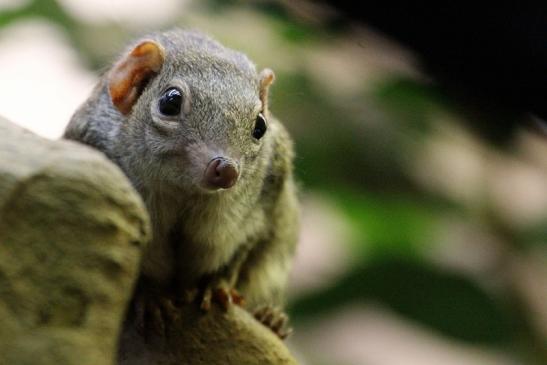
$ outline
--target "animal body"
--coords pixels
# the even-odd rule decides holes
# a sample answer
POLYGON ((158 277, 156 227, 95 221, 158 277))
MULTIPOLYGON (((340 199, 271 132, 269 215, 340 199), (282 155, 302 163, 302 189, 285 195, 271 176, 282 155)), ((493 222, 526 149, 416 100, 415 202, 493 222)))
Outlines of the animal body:
MULTIPOLYGON (((299 211, 292 167, 293 149, 291 140, 285 128, 271 113, 268 106, 268 91, 275 74, 267 68, 258 73, 255 66, 244 54, 227 48, 200 32, 173 29, 169 31, 153 33, 130 45, 102 77, 89 98, 75 113, 66 129, 64 137, 84 143, 102 151, 124 171, 142 197, 148 209, 153 227, 153 239, 144 252, 139 289, 146 297, 174 295, 196 288, 200 291, 202 308, 207 309, 217 293, 226 301, 240 301, 242 296, 251 312, 264 307, 282 306, 286 284, 297 239, 299 211)), ((278 320, 275 330, 282 326, 278 320)))

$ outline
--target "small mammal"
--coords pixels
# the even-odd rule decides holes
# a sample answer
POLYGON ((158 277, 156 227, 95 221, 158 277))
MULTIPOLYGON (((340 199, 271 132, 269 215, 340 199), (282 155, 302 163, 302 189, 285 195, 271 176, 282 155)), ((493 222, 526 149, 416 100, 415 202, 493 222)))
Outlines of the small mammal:
POLYGON ((246 306, 283 338, 284 318, 275 319, 265 308, 282 306, 285 288, 298 234, 299 209, 292 169, 293 151, 292 142, 285 128, 270 112, 268 106, 268 90, 275 77, 270 68, 257 72, 253 63, 243 54, 227 48, 200 32, 173 29, 165 32, 153 33, 131 45, 102 77, 89 98, 75 113, 65 131, 64 138, 79 141, 102 151, 124 171, 142 197, 149 211, 153 227, 153 238, 143 256, 139 294, 149 299, 155 296, 178 295, 184 291, 199 288, 202 308, 207 309, 216 298, 224 304, 244 298, 246 306))

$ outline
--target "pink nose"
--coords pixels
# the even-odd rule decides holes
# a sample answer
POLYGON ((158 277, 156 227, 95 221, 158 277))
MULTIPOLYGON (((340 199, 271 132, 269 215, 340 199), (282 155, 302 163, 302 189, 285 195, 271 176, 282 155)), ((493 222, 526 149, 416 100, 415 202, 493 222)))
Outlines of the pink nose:
POLYGON ((204 173, 203 181, 205 186, 209 188, 216 189, 222 188, 225 189, 232 187, 236 183, 239 174, 236 165, 231 161, 224 158, 218 157, 211 160, 208 165, 204 173))

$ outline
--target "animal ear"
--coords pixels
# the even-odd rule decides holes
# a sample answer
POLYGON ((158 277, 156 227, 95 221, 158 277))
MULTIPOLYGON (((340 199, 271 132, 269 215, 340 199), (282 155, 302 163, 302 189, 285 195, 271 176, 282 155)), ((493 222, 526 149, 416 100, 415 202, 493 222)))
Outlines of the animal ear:
POLYGON ((165 59, 165 53, 162 46, 155 42, 150 40, 144 40, 136 46, 126 55, 121 60, 116 63, 108 75, 108 88, 112 102, 121 113, 125 115, 129 113, 149 80, 160 71, 165 59))
POLYGON ((259 96, 262 102, 263 108, 266 111, 268 104, 268 93, 270 85, 274 82, 275 78, 274 72, 270 68, 265 68, 260 72, 259 91, 259 96))

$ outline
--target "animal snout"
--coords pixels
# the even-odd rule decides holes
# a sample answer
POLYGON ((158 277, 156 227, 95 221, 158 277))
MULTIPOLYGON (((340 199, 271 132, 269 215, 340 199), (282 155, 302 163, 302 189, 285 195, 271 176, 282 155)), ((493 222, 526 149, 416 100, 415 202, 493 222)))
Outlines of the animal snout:
POLYGON ((228 159, 220 157, 216 157, 210 161, 205 169, 203 181, 205 186, 211 189, 226 189, 232 187, 237 181, 239 174, 237 166, 234 162, 228 159))

